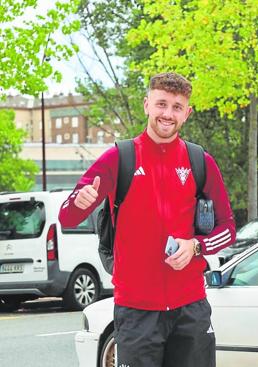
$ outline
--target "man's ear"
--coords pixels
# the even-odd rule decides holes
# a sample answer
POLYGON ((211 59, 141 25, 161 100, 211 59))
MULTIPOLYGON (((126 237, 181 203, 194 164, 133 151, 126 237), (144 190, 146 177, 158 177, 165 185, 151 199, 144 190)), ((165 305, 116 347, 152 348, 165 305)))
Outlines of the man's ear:
POLYGON ((193 111, 193 109, 190 105, 188 108, 187 115, 185 121, 187 120, 193 111))
POLYGON ((148 114, 148 97, 146 96, 145 95, 143 103, 145 115, 148 116, 149 112, 148 114))

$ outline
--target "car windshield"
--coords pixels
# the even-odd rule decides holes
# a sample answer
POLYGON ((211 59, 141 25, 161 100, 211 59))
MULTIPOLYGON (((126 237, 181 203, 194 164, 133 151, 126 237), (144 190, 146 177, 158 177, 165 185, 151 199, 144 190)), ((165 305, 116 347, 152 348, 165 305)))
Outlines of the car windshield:
POLYGON ((243 286, 258 286, 258 252, 255 252, 236 265, 230 277, 229 283, 230 285, 243 286))
POLYGON ((16 202, 0 203, 0 240, 14 239, 35 238, 40 236, 43 230, 45 222, 45 216, 44 203, 32 200, 30 201, 16 202))
POLYGON ((251 221, 240 229, 237 233, 237 239, 258 239, 258 221, 251 221))

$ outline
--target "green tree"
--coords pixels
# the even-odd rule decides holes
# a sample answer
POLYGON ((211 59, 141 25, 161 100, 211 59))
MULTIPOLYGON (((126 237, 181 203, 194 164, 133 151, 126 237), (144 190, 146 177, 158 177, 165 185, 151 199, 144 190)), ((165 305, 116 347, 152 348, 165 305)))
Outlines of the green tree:
POLYGON ((226 117, 222 119, 217 108, 213 108, 208 111, 200 112, 194 112, 182 129, 181 136, 186 139, 200 144, 211 154, 215 157, 220 168, 227 187, 228 188, 233 209, 236 216, 240 213, 246 214, 246 207, 247 193, 246 180, 247 164, 246 159, 247 143, 246 136, 248 132, 247 126, 245 122, 246 114, 246 110, 238 109, 235 121, 226 117))
POLYGON ((22 129, 16 129, 14 121, 14 112, 9 110, 0 110, 0 191, 28 191, 33 187, 35 174, 38 172, 38 166, 32 161, 19 158, 19 154, 21 151, 21 147, 24 141, 26 134, 22 129))
POLYGON ((258 9, 256 0, 195 0, 191 1, 149 0, 142 0, 147 19, 142 19, 140 25, 129 32, 128 37, 130 44, 134 47, 138 47, 143 42, 148 42, 155 50, 150 57, 132 65, 134 70, 142 71, 147 78, 154 73, 173 70, 190 78, 192 82, 194 91, 192 101, 197 111, 203 111, 217 107, 220 112, 221 116, 227 115, 232 118, 239 107, 244 108, 249 107, 248 168, 248 220, 257 216, 257 81, 257 23, 258 9))
POLYGON ((71 0, 57 1, 53 4, 53 8, 48 10, 45 16, 35 13, 35 16, 31 17, 31 12, 38 6, 38 0, 25 0, 21 1, 13 0, 2 0, 0 3, 0 20, 1 24, 0 31, 0 87, 3 92, 10 88, 14 88, 23 94, 37 95, 38 93, 47 89, 45 80, 50 77, 56 81, 60 81, 62 77, 59 71, 54 69, 49 61, 50 58, 59 60, 68 59, 79 49, 75 46, 69 46, 64 43, 57 42, 57 31, 64 35, 70 34, 79 29, 80 23, 78 19, 68 19, 68 15, 77 12, 79 0, 71 0))
MULTIPOLYGON (((80 23, 78 19, 67 19, 68 15, 77 12, 79 0, 69 0, 56 1, 44 17, 36 12, 38 0, 1 0, 0 5, 0 91, 4 94, 9 88, 13 88, 24 94, 37 95, 47 89, 46 81, 49 77, 59 82, 62 77, 59 71, 54 69, 49 61, 55 59, 59 60, 68 59, 79 48, 57 42, 57 31, 65 36, 79 29, 80 23), (34 16, 30 15, 34 10, 34 16)), ((0 190, 28 190, 34 185, 34 178, 37 168, 33 162, 28 160, 23 160, 18 157, 24 137, 24 132, 15 129, 13 121, 13 113, 9 111, 0 111, 0 190)))

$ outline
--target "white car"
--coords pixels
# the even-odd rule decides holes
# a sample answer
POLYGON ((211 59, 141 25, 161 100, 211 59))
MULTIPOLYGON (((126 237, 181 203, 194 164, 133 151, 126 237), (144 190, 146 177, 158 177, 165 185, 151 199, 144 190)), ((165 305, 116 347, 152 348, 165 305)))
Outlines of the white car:
MULTIPOLYGON (((217 367, 253 367, 258 366, 258 329, 257 325, 258 315, 258 243, 228 262, 218 269, 207 273, 207 295, 212 307, 212 320, 217 342, 217 367)), ((89 305, 83 310, 84 329, 76 334, 75 339, 76 350, 78 357, 80 367, 115 367, 114 353, 113 326, 113 298, 108 298, 89 305)))
POLYGON ((113 286, 111 282, 111 276, 104 270, 98 254, 98 245, 99 241, 97 233, 96 217, 98 213, 94 212, 76 228, 63 228, 58 220, 58 213, 61 205, 72 191, 59 190, 53 191, 14 193, 0 193, 0 309, 12 310, 17 309, 22 301, 42 297, 62 297, 67 308, 77 310, 83 310, 85 306, 106 294, 113 295, 113 286))

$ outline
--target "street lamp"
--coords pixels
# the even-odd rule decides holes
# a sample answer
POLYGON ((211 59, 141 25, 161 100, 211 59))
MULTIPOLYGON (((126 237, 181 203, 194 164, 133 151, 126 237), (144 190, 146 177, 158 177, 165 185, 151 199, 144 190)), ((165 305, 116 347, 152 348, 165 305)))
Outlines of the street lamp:
POLYGON ((42 190, 45 191, 46 191, 46 165, 45 146, 45 107, 44 98, 44 94, 42 91, 41 96, 41 112, 42 130, 42 190))
MULTIPOLYGON (((45 108, 44 97, 44 93, 42 90, 41 97, 41 110, 42 130, 42 190, 45 191, 46 191, 46 185, 47 187, 46 180, 46 165, 45 146, 45 108)), ((44 62, 48 62, 50 61, 50 57, 46 55, 46 52, 50 38, 50 34, 49 33, 45 49, 43 55, 42 62, 42 66, 44 62)))

